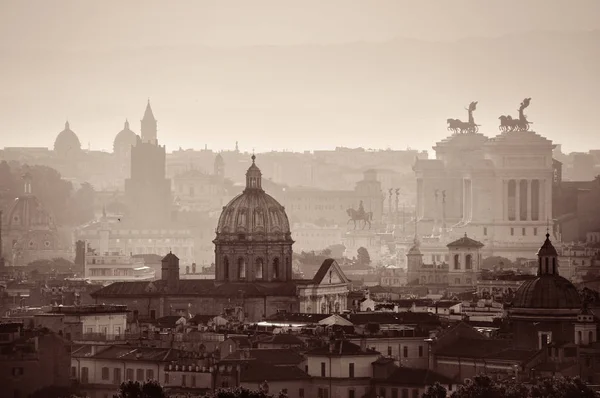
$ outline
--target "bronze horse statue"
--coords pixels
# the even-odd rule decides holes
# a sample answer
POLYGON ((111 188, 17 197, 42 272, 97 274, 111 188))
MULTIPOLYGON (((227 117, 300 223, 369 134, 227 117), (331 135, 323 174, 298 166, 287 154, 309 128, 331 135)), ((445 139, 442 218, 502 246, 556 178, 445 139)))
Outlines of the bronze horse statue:
POLYGON ((354 209, 350 208, 351 209, 347 209, 347 214, 348 214, 350 218, 348 221, 349 224, 352 220, 354 223, 354 229, 356 229, 357 224, 357 221, 363 221, 363 224, 362 229, 364 229, 368 223, 370 230, 371 228, 371 222, 373 218, 373 213, 371 212, 362 212, 362 213, 354 209))

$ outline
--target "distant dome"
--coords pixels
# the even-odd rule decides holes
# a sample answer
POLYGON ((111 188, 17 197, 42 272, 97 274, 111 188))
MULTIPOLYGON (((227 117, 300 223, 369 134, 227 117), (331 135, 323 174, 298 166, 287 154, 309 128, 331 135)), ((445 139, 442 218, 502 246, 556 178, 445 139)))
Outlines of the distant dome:
POLYGON ((260 170, 255 163, 255 156, 253 156, 251 165, 246 174, 246 187, 244 191, 233 199, 224 207, 218 222, 217 231, 217 239, 234 240, 239 239, 239 235, 244 234, 244 240, 291 240, 289 221, 283 206, 262 189, 262 176, 260 170))
POLYGON ((120 154, 129 153, 131 149, 137 142, 138 136, 130 128, 129 122, 126 119, 123 129, 115 137, 113 145, 113 153, 120 154))
POLYGON ((25 190, 24 194, 15 200, 8 213, 6 224, 8 230, 39 230, 52 229, 54 225, 52 218, 44 209, 40 201, 31 193, 31 178, 27 173, 24 178, 25 184, 25 190))
POLYGON ((70 128, 68 120, 65 124, 64 130, 59 133, 55 141, 54 146, 54 151, 61 156, 67 156, 75 154, 81 152, 81 144, 77 136, 70 128))

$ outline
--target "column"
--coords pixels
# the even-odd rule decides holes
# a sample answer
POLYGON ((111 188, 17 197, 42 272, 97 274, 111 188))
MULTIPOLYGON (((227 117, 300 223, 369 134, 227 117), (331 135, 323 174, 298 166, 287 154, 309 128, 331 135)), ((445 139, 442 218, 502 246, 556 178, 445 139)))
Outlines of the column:
POLYGON ((546 194, 545 200, 546 216, 551 222, 552 218, 552 181, 547 179, 544 180, 545 190, 545 196, 546 194))
POLYGON ((520 196, 521 192, 520 191, 520 181, 519 179, 515 179, 515 221, 519 221, 520 219, 520 203, 521 205, 520 196))
POLYGON ((547 210, 545 205, 546 195, 546 180, 540 178, 539 183, 539 220, 545 222, 547 219, 547 210))
POLYGON ((509 217, 508 207, 509 199, 508 184, 508 180, 503 180, 502 183, 502 193, 501 198, 502 196, 503 215, 502 219, 506 221, 508 221, 509 217))
POLYGON ((527 183, 527 216, 526 218, 528 221, 532 220, 532 208, 531 204, 532 196, 532 190, 531 192, 532 186, 532 180, 528 178, 527 183))

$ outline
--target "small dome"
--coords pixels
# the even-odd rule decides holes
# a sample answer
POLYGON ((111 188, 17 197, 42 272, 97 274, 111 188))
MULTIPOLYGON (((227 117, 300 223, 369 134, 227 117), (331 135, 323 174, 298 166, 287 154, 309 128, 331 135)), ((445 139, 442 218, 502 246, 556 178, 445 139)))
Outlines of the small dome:
POLYGON ((115 137, 113 145, 113 153, 128 153, 131 149, 137 142, 138 136, 130 128, 129 123, 126 119, 124 129, 119 132, 115 137))
POLYGON ((65 124, 64 130, 59 133, 55 141, 54 146, 54 151, 62 156, 66 156, 71 155, 77 153, 81 151, 81 144, 77 136, 70 128, 68 120, 65 124))
POLYGON ((532 280, 526 281, 520 286, 515 295, 512 305, 513 308, 540 309, 581 309, 581 301, 579 293, 573 284, 565 278, 558 275, 546 274, 532 280))
POLYGON ((224 207, 218 222, 217 231, 217 239, 238 239, 240 234, 244 234, 244 239, 261 240, 291 240, 289 221, 283 206, 262 189, 261 173, 255 162, 255 156, 252 156, 253 162, 246 174, 246 187, 244 191, 233 199, 224 207))

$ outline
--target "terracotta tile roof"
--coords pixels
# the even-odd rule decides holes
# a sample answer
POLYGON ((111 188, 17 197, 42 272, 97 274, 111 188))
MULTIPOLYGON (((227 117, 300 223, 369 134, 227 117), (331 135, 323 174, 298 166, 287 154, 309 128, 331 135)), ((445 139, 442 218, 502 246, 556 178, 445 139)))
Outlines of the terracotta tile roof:
POLYGON ((453 343, 435 350, 435 356, 470 358, 480 358, 523 362, 532 358, 540 351, 528 349, 520 349, 514 348, 512 340, 482 339, 460 338, 453 343))
POLYGON ((92 356, 98 359, 125 360, 147 362, 169 362, 177 360, 182 355, 183 351, 174 349, 166 348, 140 347, 122 346, 112 346, 92 356))
POLYGON ((240 380, 243 382, 285 381, 298 380, 306 380, 310 379, 310 376, 296 366, 277 366, 257 360, 252 360, 241 363, 240 376, 240 380))
POLYGON ((296 296, 296 286, 294 283, 276 282, 254 283, 230 283, 218 284, 213 280, 192 280, 182 279, 178 283, 176 292, 170 293, 166 292, 166 281, 162 280, 155 281, 116 282, 98 290, 91 294, 93 298, 108 297, 147 296, 161 296, 165 295, 180 296, 189 295, 215 297, 230 297, 232 296, 239 297, 243 291, 245 297, 286 296, 296 296))
POLYGON ((384 380, 378 381, 379 384, 386 384, 402 386, 430 386, 437 382, 441 384, 451 384, 454 382, 445 376, 428 369, 422 369, 403 367, 399 367, 387 378, 384 380))
POLYGON ((304 341, 296 336, 289 334, 276 334, 260 341, 260 343, 276 344, 289 345, 304 345, 304 341))
POLYGON ((361 347, 351 342, 341 340, 343 341, 336 341, 333 345, 332 350, 330 350, 330 345, 328 344, 324 346, 316 348, 307 352, 306 355, 309 356, 378 356, 381 354, 379 352, 368 348, 366 350, 362 350, 361 347))
POLYGON ((304 361, 304 357, 293 350, 289 349, 251 349, 246 352, 242 350, 233 353, 223 359, 222 362, 234 361, 255 360, 265 363, 278 366, 290 366, 288 365, 296 366, 304 361), (244 357, 249 353, 249 359, 244 357))

